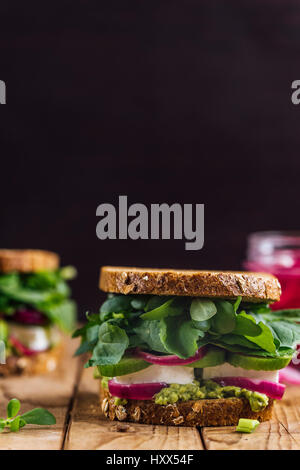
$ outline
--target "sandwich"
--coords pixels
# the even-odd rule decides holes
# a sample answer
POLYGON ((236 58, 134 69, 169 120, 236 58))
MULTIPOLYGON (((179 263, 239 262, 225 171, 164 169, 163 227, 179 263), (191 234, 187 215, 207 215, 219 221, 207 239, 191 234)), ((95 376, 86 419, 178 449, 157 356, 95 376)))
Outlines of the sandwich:
POLYGON ((95 367, 96 377, 100 378, 100 397, 102 410, 105 416, 112 420, 180 426, 216 426, 237 425, 240 418, 264 421, 271 419, 274 401, 282 398, 285 386, 279 382, 279 371, 290 363, 300 340, 300 310, 288 310, 272 312, 269 305, 279 300, 281 292, 280 284, 274 276, 264 273, 242 272, 174 270, 114 267, 107 266, 102 268, 100 276, 100 288, 109 294, 97 314, 87 314, 87 323, 73 334, 81 337, 81 344, 76 354, 88 353, 88 360, 85 367, 95 367))
POLYGON ((63 337, 62 332, 69 332, 74 330, 76 314, 76 305, 70 298, 70 289, 66 281, 74 277, 77 271, 72 267, 59 268, 59 256, 52 252, 36 250, 13 250, 1 249, 0 254, 0 343, 5 346, 5 357, 0 366, 0 376, 7 376, 19 374, 38 374, 53 371, 57 365, 63 350, 63 337))

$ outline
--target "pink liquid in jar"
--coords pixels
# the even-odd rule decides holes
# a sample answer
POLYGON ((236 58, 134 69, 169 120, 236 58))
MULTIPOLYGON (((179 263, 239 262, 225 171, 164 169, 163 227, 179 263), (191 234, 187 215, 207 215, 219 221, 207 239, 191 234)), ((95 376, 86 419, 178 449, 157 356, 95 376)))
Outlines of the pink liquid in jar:
POLYGON ((273 310, 288 308, 300 308, 300 232, 259 232, 251 234, 248 238, 248 248, 247 259, 243 266, 248 270, 259 272, 268 272, 276 276, 281 284, 282 292, 280 301, 270 305, 273 310))

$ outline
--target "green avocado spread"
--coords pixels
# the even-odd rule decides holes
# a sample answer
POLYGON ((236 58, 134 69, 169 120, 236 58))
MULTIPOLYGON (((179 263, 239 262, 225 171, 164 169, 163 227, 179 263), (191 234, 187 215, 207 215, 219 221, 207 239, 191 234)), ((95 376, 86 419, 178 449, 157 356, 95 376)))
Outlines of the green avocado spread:
POLYGON ((154 399, 156 404, 164 405, 171 404, 181 401, 205 399, 213 399, 237 397, 240 398, 246 398, 249 402, 252 411, 256 412, 265 408, 268 404, 268 397, 264 394, 257 392, 251 391, 234 386, 225 386, 223 387, 211 380, 198 382, 196 380, 192 383, 184 385, 176 384, 170 384, 170 386, 163 389, 155 395, 154 399))

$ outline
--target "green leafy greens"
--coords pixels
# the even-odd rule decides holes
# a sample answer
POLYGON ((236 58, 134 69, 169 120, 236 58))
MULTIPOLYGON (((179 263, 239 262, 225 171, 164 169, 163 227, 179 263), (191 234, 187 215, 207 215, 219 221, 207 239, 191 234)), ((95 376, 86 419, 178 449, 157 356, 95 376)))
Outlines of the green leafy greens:
POLYGON ((76 331, 73 336, 81 336, 82 341, 77 353, 90 352, 91 356, 86 366, 117 364, 124 356, 127 351, 136 347, 159 354, 173 354, 183 359, 193 356, 199 348, 205 345, 214 345, 232 352, 239 352, 250 356, 269 357, 292 356, 297 344, 300 343, 300 325, 294 321, 300 321, 300 310, 272 312, 267 304, 258 303, 254 304, 243 302, 240 296, 234 300, 208 299, 184 297, 109 294, 108 298, 102 305, 98 314, 87 315, 88 321, 84 327, 76 331))
POLYGON ((74 277, 76 271, 71 267, 65 267, 55 271, 43 271, 25 274, 16 272, 0 275, 0 313, 6 317, 12 316, 17 310, 21 310, 30 307, 44 314, 48 319, 50 323, 55 323, 64 331, 71 331, 75 326, 76 308, 75 303, 70 298, 70 288, 65 281, 74 277))

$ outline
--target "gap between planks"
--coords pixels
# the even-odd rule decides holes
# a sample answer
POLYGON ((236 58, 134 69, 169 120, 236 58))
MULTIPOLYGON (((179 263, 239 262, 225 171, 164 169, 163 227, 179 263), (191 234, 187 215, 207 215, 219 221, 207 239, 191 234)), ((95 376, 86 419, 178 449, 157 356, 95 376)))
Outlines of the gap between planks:
POLYGON ((110 421, 104 417, 100 409, 99 396, 99 382, 93 378, 93 369, 84 369, 79 386, 76 391, 68 427, 64 448, 69 450, 82 449, 105 450, 186 450, 291 450, 300 449, 300 390, 296 387, 287 388, 285 399, 275 404, 273 421, 262 423, 253 434, 241 434, 235 432, 235 427, 205 427, 198 431, 196 428, 180 427, 153 426, 131 423, 122 423, 110 421))
POLYGON ((90 369, 84 369, 74 402, 73 410, 72 409, 64 447, 67 450, 196 450, 203 450, 202 440, 198 431, 196 428, 168 426, 155 426, 140 424, 111 421, 104 417, 101 411, 99 400, 99 380, 93 379, 93 371, 91 367, 90 369))

